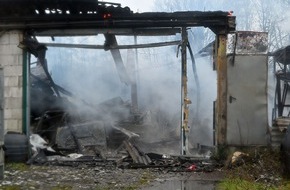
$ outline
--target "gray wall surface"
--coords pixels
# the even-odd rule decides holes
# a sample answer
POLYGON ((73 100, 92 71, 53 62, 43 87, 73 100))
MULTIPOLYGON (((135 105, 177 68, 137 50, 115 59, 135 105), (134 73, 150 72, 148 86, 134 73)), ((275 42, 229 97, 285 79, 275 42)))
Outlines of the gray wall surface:
POLYGON ((267 103, 267 88, 268 66, 268 59, 265 48, 258 49, 266 44, 260 44, 260 34, 264 40, 266 33, 257 33, 257 36, 246 36, 245 39, 239 40, 238 38, 237 48, 235 56, 228 56, 228 70, 227 75, 228 79, 227 108, 227 144, 240 146, 249 145, 266 145, 267 143, 268 116, 267 103), (243 47, 239 46, 239 43, 242 43, 243 47))
POLYGON ((10 32, 0 33, 0 67, 3 68, 4 80, 4 87, 2 84, 1 89, 4 89, 4 131, 13 131, 22 132, 22 96, 23 86, 22 88, 23 68, 23 50, 18 47, 19 43, 23 38, 22 32, 18 31, 8 31, 10 32))

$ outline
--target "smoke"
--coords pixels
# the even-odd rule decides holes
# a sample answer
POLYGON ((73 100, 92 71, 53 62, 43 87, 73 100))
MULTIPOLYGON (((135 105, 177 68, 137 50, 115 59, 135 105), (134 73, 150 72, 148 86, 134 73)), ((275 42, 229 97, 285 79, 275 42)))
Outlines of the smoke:
POLYGON ((193 102, 190 109, 191 123, 190 142, 194 145, 198 144, 209 145, 207 146, 213 145, 213 103, 216 99, 217 93, 217 88, 216 71, 213 70, 212 63, 212 59, 208 58, 200 58, 196 59, 196 63, 198 76, 200 85, 199 89, 196 88, 193 76, 191 73, 189 76, 189 83, 190 84, 189 94, 192 101, 193 102), (197 97, 199 93, 200 97, 197 97))
MULTIPOLYGON (((176 56, 178 50, 176 46, 169 46, 171 47, 137 49, 138 61, 135 65, 136 79, 137 83, 139 111, 144 121, 143 135, 147 142, 160 142, 163 140, 170 140, 174 139, 179 140, 180 135, 181 103, 181 58, 176 56)), ((88 49, 48 48, 47 55, 48 68, 52 76, 56 83, 75 94, 81 100, 81 104, 74 102, 78 106, 78 111, 87 114, 93 112, 103 112, 95 108, 105 101, 109 101, 117 97, 129 104, 131 103, 131 96, 130 85, 121 82, 114 61, 110 52, 102 50, 88 49), (89 110, 86 104, 90 105, 89 110), (83 102, 87 102, 84 106, 83 102)), ((212 134, 213 102, 216 97, 216 74, 212 69, 211 60, 207 58, 200 58, 196 59, 196 65, 201 89, 197 89, 196 83, 193 75, 190 57, 188 55, 188 95, 192 102, 190 106, 190 135, 189 140, 192 145, 198 144, 212 145, 212 134)), ((105 41, 103 37, 96 37, 70 38, 57 38, 55 42, 70 43, 102 44, 105 41)), ((168 37, 164 38, 156 37, 139 37, 137 43, 147 43, 165 40, 176 40, 175 37, 168 37)), ((121 50, 123 61, 128 69, 128 61, 136 60, 136 52, 128 53, 128 50, 121 50), (133 58, 127 55, 134 56, 133 58)), ((117 37, 118 44, 134 44, 134 38, 132 37, 117 37)), ((109 113, 101 119, 112 122, 116 121, 116 114, 109 113)), ((122 108, 114 108, 118 114, 123 114, 122 118, 129 117, 130 113, 122 108)), ((40 38, 40 41, 51 42, 46 39, 40 38)), ((111 109, 107 107, 104 109, 111 109)))

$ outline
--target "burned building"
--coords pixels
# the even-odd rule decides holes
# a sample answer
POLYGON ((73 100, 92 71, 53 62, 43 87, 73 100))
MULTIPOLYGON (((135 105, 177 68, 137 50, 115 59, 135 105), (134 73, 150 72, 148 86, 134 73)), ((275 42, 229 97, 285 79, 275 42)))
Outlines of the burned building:
MULTIPOLYGON (((235 18, 231 13, 222 11, 206 12, 193 11, 165 13, 164 12, 134 13, 127 7, 123 7, 119 4, 88 0, 84 1, 50 1, 35 3, 35 1, 12 1, 2 0, 0 18, 1 63, 3 68, 1 72, 3 108, 2 130, 12 130, 29 134, 32 126, 34 131, 40 134, 53 145, 59 145, 59 149, 69 149, 78 146, 80 151, 85 146, 96 154, 103 154, 99 146, 107 143, 116 148, 119 145, 107 140, 115 137, 134 138, 137 134, 126 125, 115 126, 111 123, 99 122, 107 115, 112 115, 117 119, 113 122, 126 123, 128 120, 138 122, 142 119, 142 114, 138 113, 138 102, 137 85, 130 77, 120 54, 120 49, 130 49, 167 46, 172 45, 180 47, 181 65, 181 107, 178 142, 180 154, 184 155, 188 154, 189 116, 189 106, 192 100, 188 99, 187 76, 188 40, 187 27, 208 27, 216 34, 214 58, 217 75, 218 92, 215 108, 215 136, 217 145, 265 145, 267 132, 266 111, 267 106, 265 89, 267 53, 267 38, 265 33, 240 32, 236 34, 231 52, 227 52, 228 33, 235 32, 235 18), (85 116, 75 111, 74 105, 69 99, 76 98, 74 94, 53 81, 46 67, 46 50, 47 46, 88 48, 105 50, 111 53, 120 81, 131 86, 131 100, 129 104, 118 98, 112 99, 97 106, 89 106, 91 104, 78 99, 82 104, 87 104, 88 113, 93 113, 85 116), (47 36, 51 37, 96 35, 101 34, 106 39, 102 45, 47 43, 40 43, 36 40, 36 36, 47 36), (120 35, 129 36, 173 36, 179 34, 179 40, 145 44, 119 45, 116 36, 120 35), (34 55, 38 59, 35 68, 30 68, 30 55, 34 55), (114 134, 104 131, 104 125, 110 125, 114 134), (61 142, 62 136, 68 137, 67 142, 61 142), (96 149, 91 149, 90 145, 95 145, 96 149), (92 133, 101 135, 96 137, 92 133), (13 5, 17 4, 17 10, 13 5), (83 127, 80 133, 77 131, 83 127)), ((126 144, 127 149, 131 150, 130 144, 126 144)))

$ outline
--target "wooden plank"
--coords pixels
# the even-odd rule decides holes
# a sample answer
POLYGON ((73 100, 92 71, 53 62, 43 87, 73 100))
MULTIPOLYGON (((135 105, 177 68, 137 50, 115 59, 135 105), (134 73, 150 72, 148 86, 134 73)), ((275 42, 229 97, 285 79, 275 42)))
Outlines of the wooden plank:
POLYGON ((137 154, 136 156, 131 147, 132 146, 130 146, 128 141, 124 141, 123 143, 125 147, 125 148, 133 160, 134 163, 139 163, 137 156, 137 154))

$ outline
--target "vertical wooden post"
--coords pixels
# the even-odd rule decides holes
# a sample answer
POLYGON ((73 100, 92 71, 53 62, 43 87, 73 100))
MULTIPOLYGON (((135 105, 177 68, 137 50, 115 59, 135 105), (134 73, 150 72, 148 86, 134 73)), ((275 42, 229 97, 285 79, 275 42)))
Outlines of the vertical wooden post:
POLYGON ((187 91, 187 52, 188 36, 187 32, 186 27, 183 27, 181 33, 182 38, 181 51, 181 65, 182 63, 181 70, 181 155, 186 155, 188 150, 188 135, 189 131, 188 122, 188 116, 189 112, 188 105, 190 102, 187 96, 188 92, 187 91))
POLYGON ((138 112, 138 96, 137 91, 136 74, 136 70, 135 63, 134 54, 133 50, 129 49, 128 48, 127 57, 127 62, 128 74, 130 78, 131 82, 131 110, 132 114, 136 116, 138 112))
POLYGON ((217 86, 218 91, 217 94, 217 115, 216 113, 217 119, 217 143, 218 145, 222 145, 226 144, 227 130, 227 59, 226 55, 227 35, 225 34, 218 34, 217 37, 217 86))

